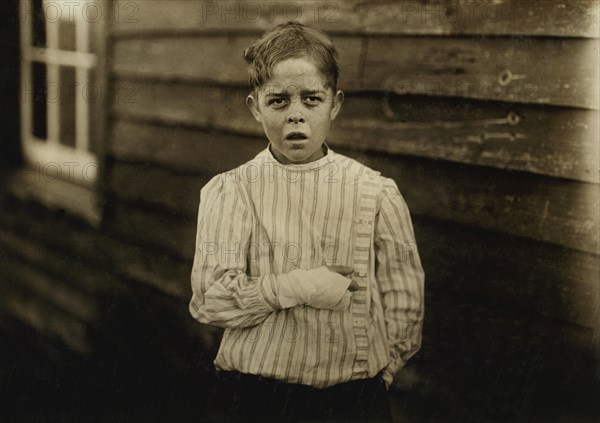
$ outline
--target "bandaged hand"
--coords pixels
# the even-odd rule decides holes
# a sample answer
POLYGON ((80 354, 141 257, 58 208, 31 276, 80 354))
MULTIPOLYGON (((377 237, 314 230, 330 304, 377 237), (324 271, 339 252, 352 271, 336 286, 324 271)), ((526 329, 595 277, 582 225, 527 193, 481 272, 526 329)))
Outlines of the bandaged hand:
POLYGON ((349 278, 343 275, 352 273, 352 269, 344 266, 322 266, 318 268, 308 270, 300 269, 296 269, 288 273, 286 278, 281 281, 279 289, 279 296, 280 302, 283 308, 288 308, 297 305, 306 305, 320 309, 326 309, 338 311, 347 310, 350 306, 352 295, 350 291, 356 289, 356 283, 349 278))

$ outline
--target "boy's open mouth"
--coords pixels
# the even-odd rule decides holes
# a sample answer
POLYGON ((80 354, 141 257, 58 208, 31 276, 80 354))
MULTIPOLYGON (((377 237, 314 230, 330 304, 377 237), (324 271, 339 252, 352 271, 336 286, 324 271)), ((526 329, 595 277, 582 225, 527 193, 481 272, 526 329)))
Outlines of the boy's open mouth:
POLYGON ((294 141, 299 140, 305 140, 308 138, 307 137, 304 133, 298 132, 292 132, 288 134, 285 139, 288 140, 294 141))

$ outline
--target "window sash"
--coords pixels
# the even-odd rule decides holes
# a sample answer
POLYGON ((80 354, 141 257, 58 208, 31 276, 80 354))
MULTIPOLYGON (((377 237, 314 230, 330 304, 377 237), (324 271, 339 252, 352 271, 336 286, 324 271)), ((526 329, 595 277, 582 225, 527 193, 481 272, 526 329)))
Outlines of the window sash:
MULTIPOLYGON (((37 139, 33 134, 33 96, 27 88, 33 87, 32 66, 34 62, 45 63, 47 68, 46 84, 56 82, 60 90, 59 69, 61 65, 75 68, 75 90, 90 84, 89 71, 97 67, 98 61, 96 54, 87 52, 89 44, 89 23, 83 19, 75 19, 76 51, 58 49, 59 42, 58 21, 46 21, 46 48, 36 47, 32 44, 33 19, 29 16, 21 16, 21 50, 22 54, 21 67, 22 82, 26 89, 21 91, 21 125, 23 154, 28 165, 42 169, 59 164, 62 169, 72 170, 74 162, 81 167, 86 166, 89 172, 92 167, 98 168, 97 158, 90 150, 90 124, 89 120, 91 104, 86 101, 81 94, 74 95, 75 105, 75 148, 62 144, 60 138, 60 109, 58 101, 50 101, 46 96, 46 108, 47 136, 46 140, 37 139)), ((78 184, 89 186, 93 186, 97 176, 91 177, 80 172, 67 172, 68 177, 78 184)), ((28 0, 24 11, 33 9, 32 1, 28 0)))

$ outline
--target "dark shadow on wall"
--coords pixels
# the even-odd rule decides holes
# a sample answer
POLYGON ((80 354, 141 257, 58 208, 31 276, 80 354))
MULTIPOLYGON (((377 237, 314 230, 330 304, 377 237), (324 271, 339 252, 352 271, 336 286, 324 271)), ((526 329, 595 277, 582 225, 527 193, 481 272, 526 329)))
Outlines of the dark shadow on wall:
POLYGON ((187 311, 184 305, 173 301, 166 301, 151 290, 135 289, 130 298, 109 296, 97 299, 102 306, 97 325, 88 331, 88 339, 93 351, 86 359, 69 351, 58 343, 43 339, 29 328, 2 316, 0 352, 1 366, 0 399, 0 421, 13 422, 156 422, 200 422, 206 409, 208 394, 212 389, 211 359, 199 344, 199 327, 182 313, 187 311))
POLYGON ((0 122, 0 175, 6 170, 21 163, 20 148, 20 104, 19 95, 21 87, 20 76, 20 54, 18 1, 13 0, 5 3, 0 9, 0 46, 2 53, 2 65, 0 69, 0 112, 1 117, 0 122))

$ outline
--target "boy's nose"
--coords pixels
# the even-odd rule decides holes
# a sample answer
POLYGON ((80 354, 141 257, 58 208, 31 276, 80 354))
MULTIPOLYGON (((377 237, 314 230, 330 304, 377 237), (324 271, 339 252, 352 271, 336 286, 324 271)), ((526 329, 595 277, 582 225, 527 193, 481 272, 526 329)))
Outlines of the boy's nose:
POLYGON ((288 119, 288 123, 305 123, 304 120, 305 119, 301 116, 289 116, 288 119))
POLYGON ((289 123, 305 123, 305 120, 301 113, 297 112, 291 112, 287 119, 288 124, 289 123))

